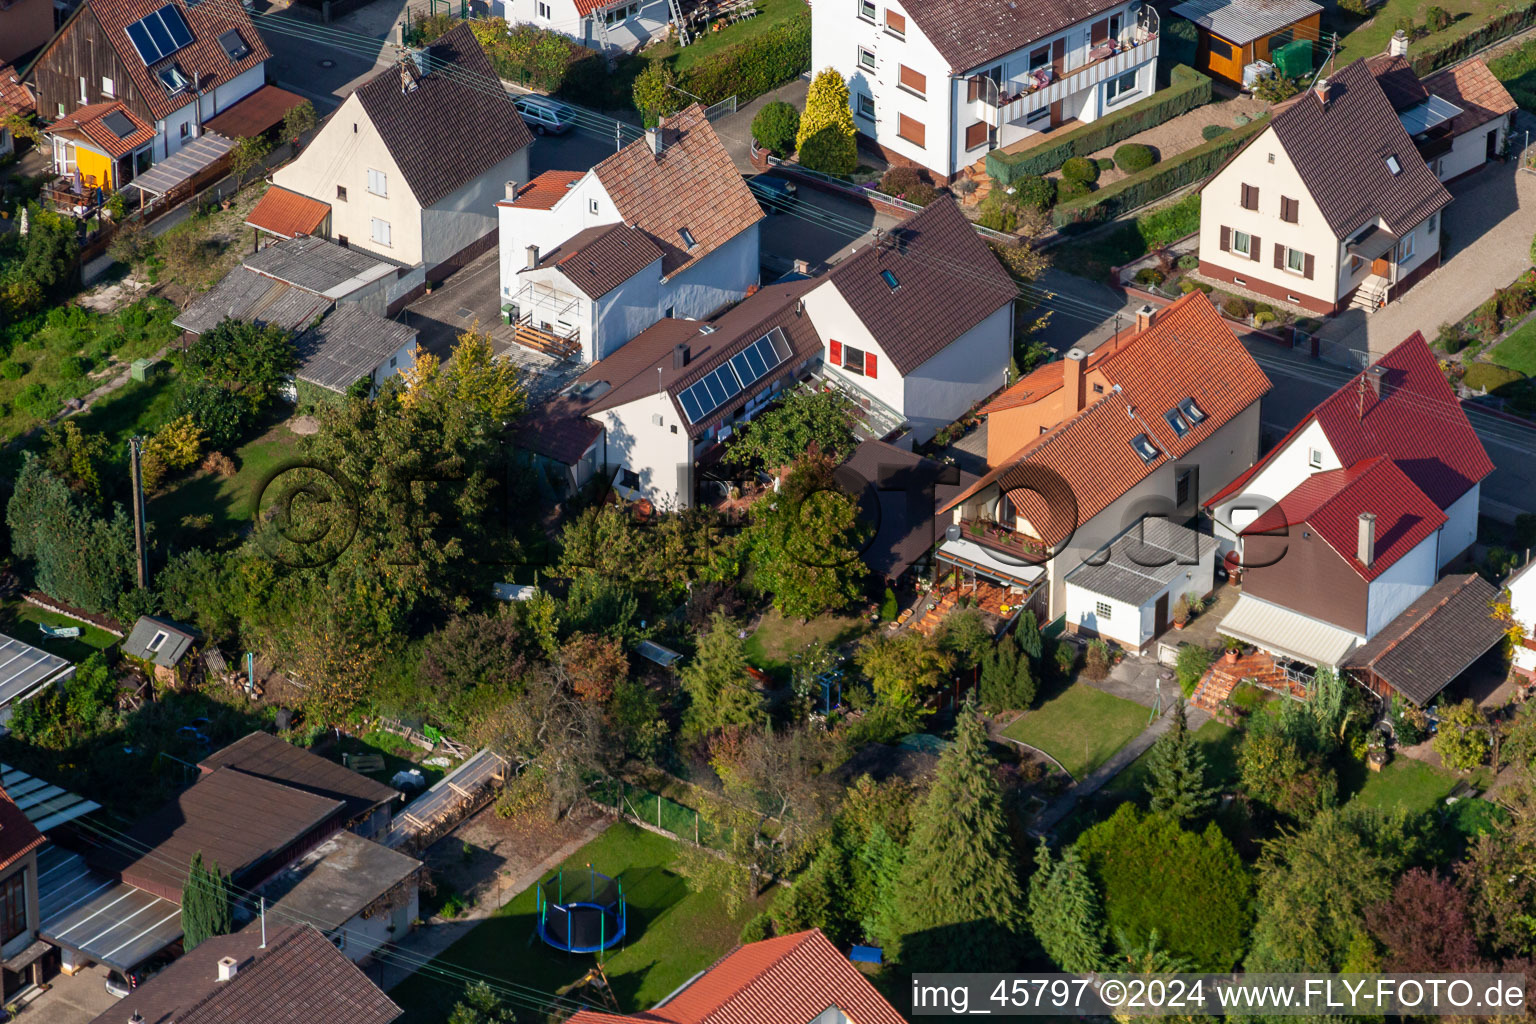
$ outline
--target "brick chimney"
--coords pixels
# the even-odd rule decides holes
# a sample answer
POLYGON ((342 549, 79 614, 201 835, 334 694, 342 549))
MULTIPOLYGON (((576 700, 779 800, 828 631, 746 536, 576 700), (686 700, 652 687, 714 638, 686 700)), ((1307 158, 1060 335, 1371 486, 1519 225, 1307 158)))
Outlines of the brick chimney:
POLYGON ((793 271, 798 274, 809 276, 810 272, 810 266, 808 261, 804 259, 797 259, 793 261, 793 271))
POLYGON ((1144 305, 1136 312, 1136 332, 1146 331, 1153 324, 1157 310, 1149 303, 1144 305))
POLYGON ((1387 52, 1389 56, 1400 57, 1406 57, 1409 45, 1409 39, 1404 29, 1398 29, 1390 39, 1387 52))
POLYGON ((1069 416, 1082 410, 1086 403, 1085 387, 1086 389, 1085 372, 1087 353, 1079 348, 1073 348, 1067 352, 1064 358, 1064 377, 1063 386, 1065 398, 1064 415, 1069 416))
POLYGON ((1375 531, 1376 515, 1366 512, 1360 514, 1358 518, 1357 539, 1357 561, 1363 566, 1368 569, 1373 565, 1375 552, 1375 531))
POLYGON ((519 182, 515 181, 507 181, 505 184, 505 200, 512 201, 516 199, 519 182))
POLYGON ((526 265, 527 269, 535 269, 538 264, 540 256, 539 246, 535 245, 530 245, 526 247, 526 265))
POLYGON ((1319 103, 1326 109, 1330 100, 1331 84, 1328 78, 1326 76, 1318 78, 1313 88, 1313 91, 1319 103))

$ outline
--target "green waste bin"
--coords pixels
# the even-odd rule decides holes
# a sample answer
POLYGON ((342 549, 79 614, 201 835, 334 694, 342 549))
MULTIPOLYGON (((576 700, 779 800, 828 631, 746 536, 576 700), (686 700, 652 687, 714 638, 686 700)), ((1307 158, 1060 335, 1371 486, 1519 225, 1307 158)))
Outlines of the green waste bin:
POLYGON ((1271 61, 1281 76, 1288 78, 1298 79, 1311 75, 1313 68, 1312 41, 1307 39, 1297 39, 1271 52, 1271 61))
POLYGON ((141 358, 133 361, 130 368, 130 375, 132 380, 140 382, 148 381, 155 375, 158 364, 156 360, 141 358))

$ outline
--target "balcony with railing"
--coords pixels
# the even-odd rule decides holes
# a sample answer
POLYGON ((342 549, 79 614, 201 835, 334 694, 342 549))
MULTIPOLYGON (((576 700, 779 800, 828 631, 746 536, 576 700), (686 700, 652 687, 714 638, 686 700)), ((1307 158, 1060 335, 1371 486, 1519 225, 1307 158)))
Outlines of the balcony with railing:
POLYGON ((959 522, 963 539, 971 541, 985 548, 1001 553, 1016 561, 1031 564, 1043 564, 1050 559, 1049 548, 1041 541, 990 519, 962 518, 959 522))
POLYGON ((1031 114, 1054 103, 1106 82, 1157 58, 1159 51, 1159 22, 1156 9, 1144 5, 1136 11, 1136 23, 1099 42, 1067 51, 1063 56, 1044 66, 998 83, 984 76, 974 80, 975 105, 980 119, 993 128, 1025 119, 1031 114))
POLYGON ((112 188, 101 186, 93 175, 80 176, 76 174, 66 174, 51 179, 42 186, 41 195, 45 202, 58 212, 82 218, 95 217, 113 194, 112 188))
POLYGON ((823 367, 812 372, 815 387, 824 390, 836 390, 849 400, 853 407, 854 433, 864 440, 883 440, 903 430, 907 425, 907 421, 901 413, 870 394, 840 374, 828 371, 823 367))

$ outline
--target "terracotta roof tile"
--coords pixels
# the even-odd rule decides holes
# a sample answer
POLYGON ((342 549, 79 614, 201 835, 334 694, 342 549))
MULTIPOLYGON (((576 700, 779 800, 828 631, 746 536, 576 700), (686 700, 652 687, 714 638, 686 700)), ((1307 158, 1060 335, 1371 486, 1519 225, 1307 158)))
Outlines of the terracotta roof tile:
POLYGON ((155 129, 120 101, 109 101, 80 107, 49 125, 45 130, 49 134, 65 134, 74 133, 82 136, 92 145, 115 158, 125 156, 155 139, 155 129), (122 120, 112 118, 122 128, 131 130, 125 137, 106 122, 115 114, 122 114, 122 120))
POLYGON ((648 232, 665 253, 663 272, 669 276, 678 273, 757 223, 765 215, 699 106, 695 104, 661 123, 663 151, 659 156, 652 151, 645 137, 601 161, 592 169, 625 221, 648 232), (695 244, 689 246, 682 232, 686 231, 695 244))
POLYGON ((1168 461, 1183 457, 1267 392, 1271 384, 1203 293, 1193 292, 1160 311, 1149 328, 1133 336, 1099 365, 1113 387, 1095 402, 1024 447, 1009 462, 987 474, 945 507, 949 509, 996 481, 1047 544, 1058 543, 1168 461), (1204 417, 1179 437, 1164 415, 1191 397, 1204 417), (1062 492, 1045 496, 1024 487, 1025 480, 1037 481, 1041 469, 1062 481, 1062 492), (1144 433, 1158 451, 1150 461, 1142 459, 1130 442, 1144 433))
POLYGON ((272 184, 254 206, 245 223, 249 226, 288 239, 301 235, 314 235, 331 211, 328 204, 272 184))
POLYGON ((650 265, 663 258, 663 252, 645 231, 621 223, 590 227, 572 236, 542 257, 538 265, 539 269, 556 268, 585 295, 594 299, 605 295, 650 265))
POLYGON ((1367 581, 1375 579, 1448 521, 1439 507, 1417 487, 1393 460, 1376 456, 1347 468, 1312 474, 1245 529, 1243 535, 1278 532, 1307 523, 1367 581), (1376 516, 1375 555, 1370 567, 1356 560, 1359 515, 1367 512, 1376 516))
POLYGON ((575 1014, 567 1024, 618 1024, 623 1021, 650 1024, 782 1024, 814 1020, 834 1005, 857 1024, 903 1024, 903 1019, 817 928, 738 947, 661 1006, 625 1017, 584 1010, 575 1014))
POLYGON ((228 83, 240 74, 265 62, 272 55, 241 3, 226 2, 186 4, 185 0, 88 0, 91 9, 145 102, 157 119, 165 117, 193 102, 190 89, 169 95, 157 76, 159 71, 175 63, 190 83, 197 76, 204 91, 228 83), (150 66, 144 64, 126 31, 127 26, 159 10, 170 2, 182 12, 193 37, 192 43, 150 66), (249 52, 232 63, 218 37, 231 30, 237 31, 249 52))
POLYGON ((1422 159, 1369 66, 1362 58, 1328 77, 1330 98, 1325 106, 1310 89, 1274 115, 1270 129, 1278 138, 1335 236, 1345 238, 1379 216, 1393 232, 1402 235, 1451 202, 1451 197, 1422 159), (1387 158, 1395 158, 1400 170, 1393 174, 1387 158))
MULTIPOLYGON (((990 403, 978 412, 982 416, 1032 404, 1060 389, 1064 380, 1065 360, 1057 359, 1040 366, 1003 391, 990 403)), ((1129 336, 1120 342, 1107 341, 1088 354, 1085 370, 1094 368, 1121 345, 1131 340, 1129 336)))
POLYGON ((29 113, 35 110, 35 101, 27 86, 23 83, 14 68, 9 63, 0 63, 0 118, 15 113, 29 113))
POLYGON ((950 197, 936 200, 873 243, 839 263, 828 276, 902 375, 911 373, 967 331, 1017 296, 1017 286, 950 197))
POLYGON ((966 71, 1115 6, 1120 0, 905 0, 903 7, 954 72, 966 71))
POLYGON ((234 140, 258 135, 282 122, 290 110, 307 101, 304 97, 273 85, 265 85, 205 121, 204 127, 234 140))
POLYGON ((1482 59, 1473 59, 1437 73, 1425 79, 1423 84, 1428 91, 1462 108, 1462 112, 1451 119, 1450 133, 1457 135, 1517 110, 1518 105, 1482 59))
POLYGON ((0 870, 5 869, 45 843, 45 838, 4 790, 0 788, 0 870))
POLYGON ((357 89, 356 95, 421 207, 432 205, 532 142, 532 136, 468 25, 462 23, 432 43, 425 51, 426 75, 416 75, 398 65, 385 70, 357 89), (414 88, 402 90, 402 74, 409 74, 414 88))
POLYGON ((553 208, 587 172, 581 171, 551 170, 537 176, 517 189, 513 201, 502 200, 496 205, 527 209, 549 210, 553 208))
POLYGON ((1475 573, 1448 576, 1440 580, 1348 658, 1345 667, 1371 671, 1418 705, 1426 705, 1437 693, 1504 637, 1504 625, 1492 615, 1491 606, 1498 596, 1498 589, 1475 573))

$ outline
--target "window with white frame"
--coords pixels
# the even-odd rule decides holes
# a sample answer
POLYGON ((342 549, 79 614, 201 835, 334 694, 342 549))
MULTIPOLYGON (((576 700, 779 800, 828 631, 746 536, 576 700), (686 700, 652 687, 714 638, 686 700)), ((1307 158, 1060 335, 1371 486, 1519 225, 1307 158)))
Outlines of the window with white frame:
POLYGON ((1251 255, 1252 238, 1248 233, 1238 230, 1234 230, 1231 239, 1231 248, 1232 252, 1246 257, 1251 255))
POLYGON ((382 197, 387 197, 387 175, 383 172, 369 168, 367 172, 367 188, 369 192, 382 197))
POLYGON ((146 646, 146 650, 150 652, 158 652, 164 645, 168 638, 168 633, 162 630, 158 630, 150 641, 146 646))
POLYGON ((873 0, 858 0, 859 8, 858 6, 859 17, 864 20, 874 23, 876 19, 876 7, 873 0))
POLYGON ((1111 104, 1117 103, 1134 94, 1138 91, 1138 75, 1136 71, 1131 71, 1110 80, 1107 84, 1106 101, 1111 104))
POLYGON ((83 104, 88 102, 87 85, 87 80, 85 76, 79 76, 79 84, 80 102, 83 104))
POLYGON ((860 45, 857 49, 857 58, 859 66, 867 70, 874 70, 876 66, 876 58, 875 53, 871 50, 860 45))
POLYGON ((1305 266, 1306 254, 1302 251, 1287 247, 1285 251, 1285 270, 1296 273, 1305 273, 1305 266))
POLYGON ((857 109, 857 113, 861 116, 870 120, 875 120, 875 104, 873 98, 866 94, 860 93, 857 98, 858 104, 857 109))
POLYGON ((371 218, 371 238, 375 243, 386 246, 391 246, 391 227, 389 222, 376 218, 371 218))
POLYGON ((1110 604, 1101 601, 1095 603, 1095 613, 1097 618, 1104 621, 1109 621, 1112 616, 1112 608, 1110 604))
POLYGON ((1416 233, 1411 232, 1399 242, 1397 256, 1397 262, 1402 263, 1412 259, 1415 254, 1415 241, 1416 233))
POLYGON ((1426 222, 1426 231, 1432 236, 1436 229, 1438 222, 1438 214, 1432 214, 1426 222))
POLYGON ((1308 463, 1311 468, 1321 468, 1323 464, 1323 455, 1320 449, 1314 448, 1309 448, 1309 454, 1308 463))
POLYGON ((115 98, 115 84, 112 78, 104 76, 101 81, 102 93, 104 97, 111 98, 115 98))
POLYGON ((537 8, 538 15, 541 19, 550 20, 552 16, 551 6, 547 3, 539 2, 537 8))

